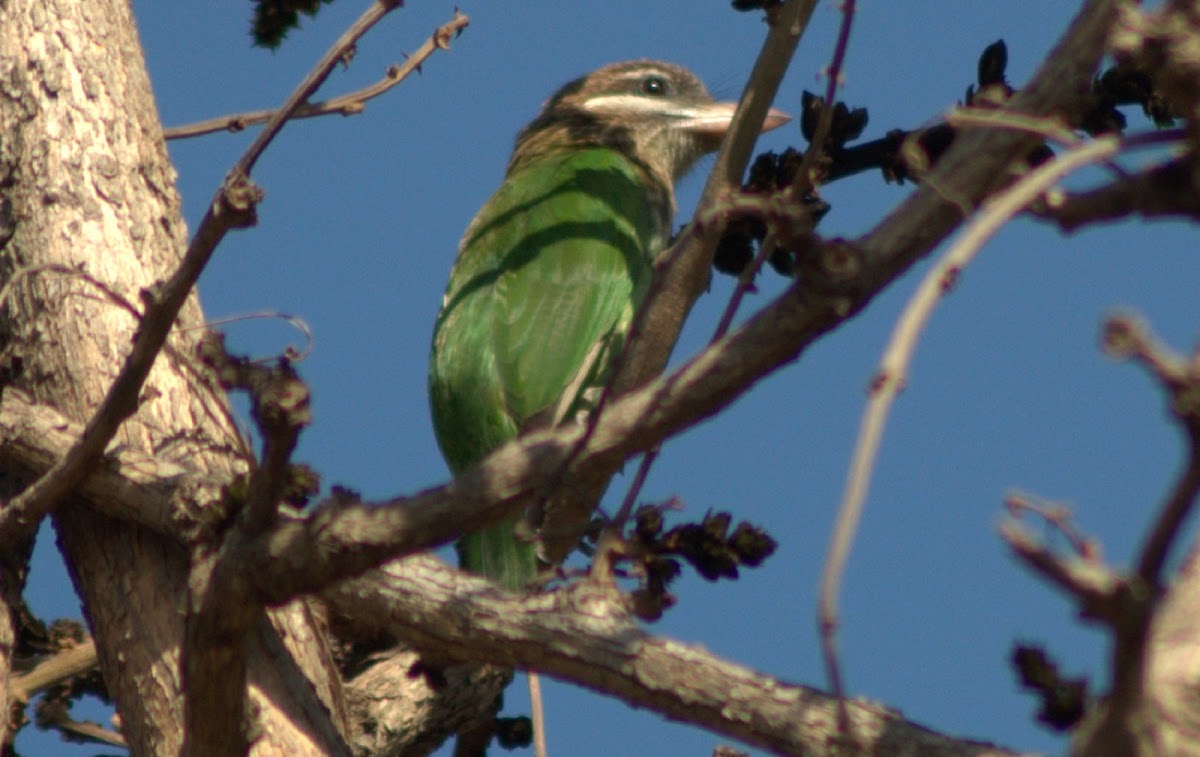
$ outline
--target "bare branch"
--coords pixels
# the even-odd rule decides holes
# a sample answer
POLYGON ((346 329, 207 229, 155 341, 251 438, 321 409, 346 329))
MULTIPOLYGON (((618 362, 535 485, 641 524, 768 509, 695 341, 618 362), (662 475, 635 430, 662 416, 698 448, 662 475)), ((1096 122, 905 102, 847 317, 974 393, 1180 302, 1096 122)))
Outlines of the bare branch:
POLYGON ((841 580, 857 526, 864 507, 877 454, 892 404, 907 380, 908 369, 918 341, 936 306, 950 289, 962 271, 995 233, 1061 179, 1078 169, 1110 157, 1120 149, 1122 143, 1115 137, 1105 137, 1082 145, 1036 168, 1012 186, 996 196, 989 198, 958 239, 928 272, 900 315, 871 385, 870 397, 862 418, 822 576, 819 617, 826 666, 832 691, 840 696, 844 693, 836 648, 837 603, 841 580))
POLYGON ((39 691, 77 675, 87 672, 99 665, 95 642, 90 640, 48 657, 28 672, 15 678, 12 682, 13 697, 16 702, 26 703, 39 691))
POLYGON ((1148 219, 1167 218, 1200 219, 1200 192, 1193 183, 1195 157, 1189 154, 1137 172, 1132 177, 1086 191, 1068 193, 1055 202, 1037 210, 1037 216, 1055 223, 1064 231, 1071 232, 1089 224, 1122 219, 1135 214, 1148 219))
POLYGON ((1194 449, 1185 467, 1178 476, 1144 545, 1137 564, 1137 574, 1151 586, 1161 585, 1161 573, 1172 546, 1177 542, 1187 518, 1194 509, 1200 492, 1200 459, 1194 449))
POLYGON ((1188 461, 1178 478, 1141 551, 1137 564, 1137 575, 1151 586, 1161 586, 1161 572, 1170 550, 1200 495, 1200 381, 1200 359, 1186 360, 1160 343, 1140 318, 1129 314, 1114 314, 1105 321, 1102 340, 1106 352, 1113 357, 1135 359, 1149 370, 1157 379, 1169 398, 1173 414, 1183 427, 1189 440, 1188 461))
MULTIPOLYGON (((690 243, 656 260, 654 279, 646 300, 639 312, 632 332, 635 336, 612 383, 618 393, 641 384, 662 372, 693 302, 707 286, 712 251, 719 235, 720 229, 705 229, 699 234, 689 236, 690 243)), ((772 16, 770 29, 755 64, 697 207, 697 213, 714 202, 729 188, 739 183, 759 131, 816 5, 816 0, 789 0, 772 16)))
MULTIPOLYGON (((474 660, 534 669, 581 685, 780 754, 831 755, 837 753, 835 699, 816 690, 786 683, 723 660, 703 649, 647 634, 623 610, 615 590, 590 581, 548 593, 519 596, 498 590, 486 580, 462 575, 430 557, 413 557, 329 589, 322 595, 343 615, 357 620, 365 628, 383 628, 408 642, 456 660, 474 660)), ((865 736, 864 754, 1012 754, 995 746, 941 737, 878 705, 859 700, 849 704, 856 732, 865 736)))
POLYGON ((1106 319, 1102 344, 1112 357, 1137 359, 1159 380, 1171 401, 1171 409, 1188 434, 1188 459, 1151 529, 1130 576, 1117 576, 1094 559, 1063 558, 1038 544, 1013 520, 1002 527, 1003 538, 1024 562, 1074 597, 1086 615, 1104 621, 1113 635, 1110 693, 1078 729, 1073 750, 1078 754, 1107 755, 1185 753, 1169 746, 1181 737, 1190 742, 1193 734, 1180 716, 1180 695, 1191 699, 1191 694, 1180 691, 1180 683, 1194 691, 1194 679, 1179 667, 1182 656, 1194 656, 1194 640, 1180 629, 1182 623, 1195 626, 1195 570, 1186 564, 1178 581, 1166 592, 1162 572, 1170 552, 1200 496, 1200 376, 1200 357, 1182 358, 1160 344, 1137 317, 1123 313, 1106 319))
MULTIPOLYGON (((419 72, 423 63, 436 51, 449 49, 449 40, 460 34, 469 24, 469 17, 455 9, 453 18, 440 27, 412 54, 406 57, 404 63, 390 66, 384 78, 368 86, 328 100, 315 103, 304 103, 292 114, 292 119, 302 119, 334 114, 349 116, 362 113, 366 102, 383 94, 399 84, 415 71, 419 72)), ((269 121, 279 111, 267 109, 228 115, 178 127, 163 129, 164 138, 168 140, 190 138, 220 131, 238 132, 250 126, 269 121)))
POLYGON ((1016 520, 1012 519, 1000 525, 1001 537, 1019 559, 1053 584, 1074 598, 1088 616, 1098 619, 1107 619, 1112 617, 1114 609, 1114 599, 1125 580, 1096 560, 1088 559, 1075 556, 1061 557, 1043 545, 1016 520))
POLYGON ((46 723, 75 739, 118 747, 127 749, 129 745, 120 733, 90 721, 77 721, 65 715, 46 723))
MULTIPOLYGON (((694 665, 707 676, 732 674, 753 688, 734 703, 738 713, 760 703, 747 697, 752 692, 765 692, 766 702, 786 715, 764 726, 760 718, 722 725, 718 731, 763 744, 778 739, 816 739, 819 725, 833 723, 831 699, 807 689, 784 685, 698 650, 643 633, 605 593, 589 595, 587 587, 523 597, 500 592, 485 581, 461 574, 431 558, 418 557, 387 566, 385 570, 326 590, 342 614, 369 630, 384 623, 388 629, 429 649, 429 640, 451 631, 437 655, 465 660, 494 659, 498 664, 544 668, 548 673, 620 696, 662 673, 669 684, 690 676, 694 665), (624 666, 610 657, 599 669, 589 672, 593 660, 563 647, 561 634, 549 658, 540 643, 548 628, 569 628, 570 644, 611 655, 614 645, 636 642, 645 653, 639 667, 612 683, 613 665, 624 666), (486 617, 504 623, 501 635, 487 625, 486 617), (738 735, 767 727, 767 736, 738 735), (589 596, 604 600, 608 605, 587 604, 589 596), (374 581, 386 581, 390 586, 376 589, 374 581), (377 613, 375 601, 390 609, 377 613), (787 721, 791 715, 803 715, 798 721, 787 721), (392 627, 401 621, 407 631, 392 627), (393 586, 394 575, 404 579, 393 586), (413 592, 430 594, 424 600, 413 592)), ((80 493, 93 506, 107 513, 129 514, 128 498, 147 512, 169 513, 169 487, 163 482, 113 484, 126 472, 143 478, 146 464, 123 454, 91 473, 80 493)), ((875 705, 852 704, 855 727, 868 734, 879 734, 881 749, 888 754, 893 739, 920 738, 920 750, 937 746, 945 754, 1009 754, 1003 750, 939 737, 904 721, 895 714, 875 705)), ((20 402, 18 392, 6 391, 0 401, 0 451, 36 450, 45 438, 46 423, 55 424, 53 413, 20 402)), ((686 710, 691 688, 683 699, 656 684, 630 701, 671 699, 686 710)), ((203 491, 215 484, 181 470, 172 480, 183 491, 203 491)), ((729 687, 701 685, 709 700, 726 697, 729 687)), ((710 717, 732 704, 724 700, 689 717, 710 717)), ((182 521, 166 518, 153 523, 168 533, 182 521)), ((256 570, 256 564, 226 559, 225 564, 242 566, 243 574, 256 570)), ((235 610, 235 595, 223 595, 226 609, 235 610)), ((318 555, 323 546, 339 549, 336 542, 315 543, 318 555)), ((46 459, 49 453, 27 453, 25 458, 46 459)), ((569 442, 559 445, 561 455, 569 448, 569 442)), ((732 721, 742 716, 724 715, 720 718, 732 721)), ((349 524, 334 522, 340 532, 349 524)), ((272 579, 287 576, 286 568, 272 579)))
MULTIPOLYGON (((908 268, 940 243, 964 218, 964 209, 972 209, 1008 177, 1008 168, 1014 158, 1025 155, 1038 137, 993 129, 964 129, 915 193, 894 209, 885 221, 858 242, 860 247, 874 264, 874 274, 889 277, 908 268)), ((1106 49, 1109 31, 1122 3, 1117 0, 1087 0, 1033 79, 1009 101, 1009 110, 1035 117, 1062 116, 1067 123, 1087 105, 1083 101, 1090 79, 1106 49)))

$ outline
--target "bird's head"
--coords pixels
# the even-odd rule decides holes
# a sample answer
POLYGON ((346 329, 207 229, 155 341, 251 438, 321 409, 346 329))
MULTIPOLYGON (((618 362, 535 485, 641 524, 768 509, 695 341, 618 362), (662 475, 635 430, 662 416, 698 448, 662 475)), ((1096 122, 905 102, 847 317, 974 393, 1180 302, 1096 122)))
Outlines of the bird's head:
MULTIPOLYGON (((668 188, 703 155, 716 149, 730 124, 737 103, 714 101, 697 76, 681 66, 653 60, 639 60, 608 65, 563 86, 545 103, 538 117, 520 133, 508 171, 552 152, 586 146, 605 146, 620 150, 643 165, 668 188)), ((786 123, 790 117, 772 108, 764 124, 763 132, 786 123)))

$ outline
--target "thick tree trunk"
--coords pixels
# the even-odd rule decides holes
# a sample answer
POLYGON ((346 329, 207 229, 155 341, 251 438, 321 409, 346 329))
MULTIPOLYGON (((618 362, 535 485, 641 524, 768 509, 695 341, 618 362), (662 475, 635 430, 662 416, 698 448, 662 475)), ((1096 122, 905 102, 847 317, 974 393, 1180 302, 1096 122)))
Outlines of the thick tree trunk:
MULTIPOLYGON (((83 421, 94 411, 121 365, 138 323, 129 306, 140 309, 139 292, 165 278, 180 258, 187 234, 128 0, 11 0, 0 6, 0 280, 10 285, 0 322, 0 359, 11 375, 10 382, 72 419, 83 421)), ((118 705, 122 729, 134 754, 177 754, 184 734, 179 661, 187 594, 188 555, 183 545, 131 524, 103 517, 75 502, 63 502, 54 516, 58 539, 97 642, 104 678, 118 705)), ((342 739, 328 724, 344 728, 331 672, 320 632, 299 602, 272 614, 272 626, 249 639, 257 753, 335 754, 342 739), (296 664, 279 664, 290 653, 296 664)), ((245 467, 245 445, 232 425, 223 395, 203 378, 192 357, 203 319, 194 297, 181 312, 177 329, 146 384, 138 414, 124 425, 114 442, 211 475, 230 476, 245 467)), ((0 649, 7 661, 12 627, 0 622, 0 649)))

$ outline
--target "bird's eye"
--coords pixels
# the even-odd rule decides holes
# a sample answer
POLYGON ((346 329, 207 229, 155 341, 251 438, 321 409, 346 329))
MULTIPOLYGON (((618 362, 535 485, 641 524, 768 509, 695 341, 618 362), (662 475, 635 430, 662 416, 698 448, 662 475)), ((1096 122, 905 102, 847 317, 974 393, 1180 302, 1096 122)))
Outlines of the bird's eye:
POLYGON ((662 76, 651 76, 642 80, 640 86, 641 92, 646 95, 659 97, 667 95, 669 88, 668 82, 662 76))

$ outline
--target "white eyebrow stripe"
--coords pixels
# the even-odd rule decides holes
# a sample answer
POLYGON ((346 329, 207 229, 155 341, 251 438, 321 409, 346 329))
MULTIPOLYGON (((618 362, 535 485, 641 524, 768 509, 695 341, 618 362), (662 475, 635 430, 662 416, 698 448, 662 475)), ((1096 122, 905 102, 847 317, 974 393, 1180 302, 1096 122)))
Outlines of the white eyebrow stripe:
POLYGON ((669 80, 672 78, 670 72, 661 69, 645 68, 623 73, 617 77, 621 81, 642 79, 651 76, 655 76, 669 80))

